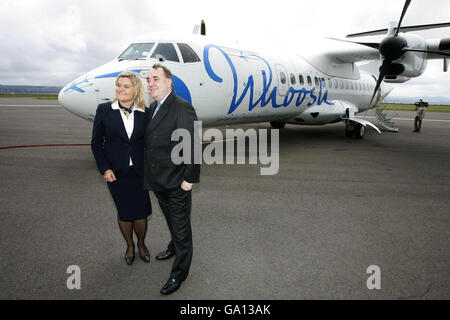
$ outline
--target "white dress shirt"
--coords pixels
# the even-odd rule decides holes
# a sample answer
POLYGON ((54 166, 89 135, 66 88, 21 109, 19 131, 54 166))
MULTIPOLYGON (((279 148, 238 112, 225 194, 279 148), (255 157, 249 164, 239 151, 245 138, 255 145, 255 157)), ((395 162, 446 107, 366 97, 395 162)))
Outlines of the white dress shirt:
POLYGON ((170 94, 173 91, 171 90, 161 101, 157 102, 157 106, 152 116, 152 118, 154 118, 162 105, 167 98, 170 94))
MULTIPOLYGON (((134 129, 134 114, 136 111, 141 112, 145 112, 136 106, 136 104, 133 104, 132 109, 132 113, 127 117, 124 113, 122 109, 120 109, 118 101, 112 103, 111 108, 114 110, 120 110, 120 112, 124 125, 128 138, 130 139, 134 129)), ((133 165, 131 157, 130 158, 129 166, 133 165)))

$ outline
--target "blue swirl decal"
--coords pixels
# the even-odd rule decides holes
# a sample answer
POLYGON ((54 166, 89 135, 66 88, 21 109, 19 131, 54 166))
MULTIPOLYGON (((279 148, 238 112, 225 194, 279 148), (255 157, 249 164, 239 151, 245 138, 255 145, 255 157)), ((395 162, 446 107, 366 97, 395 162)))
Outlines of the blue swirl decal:
POLYGON ((192 100, 191 95, 188 88, 184 82, 181 79, 174 75, 172 75, 173 79, 173 84, 175 93, 182 98, 186 100, 190 103, 192 104, 192 100))
POLYGON ((214 72, 212 68, 209 53, 211 49, 216 49, 224 56, 230 68, 233 78, 233 95, 228 114, 233 113, 241 104, 249 92, 249 112, 259 105, 263 108, 270 103, 273 108, 288 107, 296 97, 295 106, 298 107, 304 102, 306 98, 309 98, 307 105, 309 107, 317 103, 319 106, 323 103, 330 105, 334 104, 327 101, 328 90, 323 91, 321 78, 319 80, 319 91, 317 96, 315 92, 316 88, 314 87, 310 90, 303 88, 296 90, 290 86, 282 102, 278 104, 277 99, 278 86, 274 86, 271 92, 269 92, 273 79, 273 73, 270 64, 263 58, 254 54, 246 56, 241 52, 240 58, 249 63, 248 57, 252 57, 261 60, 267 68, 268 76, 266 70, 261 69, 262 81, 262 92, 259 98, 255 101, 255 83, 253 73, 249 76, 242 94, 238 98, 238 78, 236 68, 228 54, 221 48, 215 45, 211 44, 204 47, 204 63, 205 69, 209 77, 215 82, 222 83, 223 79, 214 72))
POLYGON ((79 87, 79 85, 86 82, 87 84, 89 80, 85 79, 81 81, 77 83, 76 82, 76 81, 71 84, 68 88, 64 90, 64 93, 69 92, 67 91, 75 90, 81 93, 83 93, 86 91, 79 87))

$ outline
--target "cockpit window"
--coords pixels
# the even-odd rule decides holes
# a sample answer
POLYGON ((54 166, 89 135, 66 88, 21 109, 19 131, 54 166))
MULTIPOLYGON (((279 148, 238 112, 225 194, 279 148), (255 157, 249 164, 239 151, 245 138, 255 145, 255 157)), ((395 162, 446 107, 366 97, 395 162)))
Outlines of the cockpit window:
POLYGON ((133 43, 117 58, 120 60, 136 60, 147 59, 148 56, 150 52, 154 45, 154 43, 133 43))
POLYGON ((179 62, 179 59, 177 53, 173 44, 171 43, 159 43, 152 55, 151 58, 161 59, 163 60, 170 61, 179 62))
POLYGON ((179 48, 184 61, 184 63, 189 63, 198 62, 201 60, 200 59, 193 49, 187 44, 183 43, 178 43, 178 46, 179 48))

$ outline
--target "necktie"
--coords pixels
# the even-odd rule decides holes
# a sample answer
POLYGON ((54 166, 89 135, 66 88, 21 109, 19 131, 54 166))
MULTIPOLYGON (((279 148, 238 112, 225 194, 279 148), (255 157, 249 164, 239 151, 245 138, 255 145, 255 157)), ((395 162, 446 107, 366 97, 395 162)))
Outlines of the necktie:
POLYGON ((161 103, 159 102, 158 101, 157 106, 153 114, 152 119, 153 119, 161 106, 161 103))
POLYGON ((119 106, 122 110, 126 116, 128 120, 130 114, 131 114, 133 110, 131 106, 131 108, 127 108, 123 106, 119 103, 119 106))

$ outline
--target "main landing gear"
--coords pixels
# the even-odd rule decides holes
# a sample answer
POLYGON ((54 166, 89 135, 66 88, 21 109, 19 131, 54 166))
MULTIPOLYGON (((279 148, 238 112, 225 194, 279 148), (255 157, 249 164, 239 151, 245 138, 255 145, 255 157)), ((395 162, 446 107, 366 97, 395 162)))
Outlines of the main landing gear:
POLYGON ((355 139, 362 139, 366 131, 366 127, 363 125, 357 122, 349 120, 346 121, 345 133, 346 137, 352 138, 355 139))

